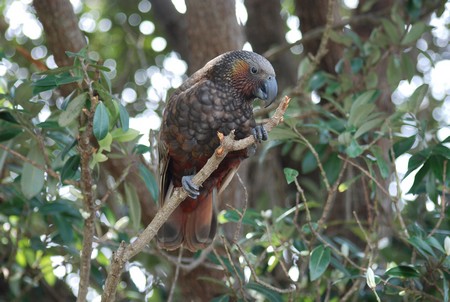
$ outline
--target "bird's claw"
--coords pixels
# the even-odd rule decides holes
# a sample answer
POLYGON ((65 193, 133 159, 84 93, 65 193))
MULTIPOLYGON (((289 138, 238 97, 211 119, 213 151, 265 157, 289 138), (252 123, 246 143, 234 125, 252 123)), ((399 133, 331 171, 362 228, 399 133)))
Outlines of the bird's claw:
POLYGON ((256 153, 256 148, 257 150, 256 144, 254 144, 250 145, 249 147, 247 147, 246 151, 247 149, 247 157, 251 157, 255 155, 256 153))
POLYGON ((264 141, 268 139, 268 134, 266 130, 263 125, 258 125, 252 129, 252 133, 256 141, 258 141, 260 144, 263 139, 264 141))
POLYGON ((185 190, 190 198, 195 199, 200 195, 199 187, 192 182, 193 175, 182 176, 182 185, 185 190))

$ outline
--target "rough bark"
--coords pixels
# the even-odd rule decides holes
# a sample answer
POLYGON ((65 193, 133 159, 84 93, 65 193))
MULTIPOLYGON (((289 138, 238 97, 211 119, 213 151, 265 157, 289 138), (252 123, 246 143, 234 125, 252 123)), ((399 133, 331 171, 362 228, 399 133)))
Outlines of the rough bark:
MULTIPOLYGON (((286 25, 280 14, 281 8, 280 0, 247 0, 245 3, 248 15, 248 19, 245 28, 247 38, 255 52, 262 54, 272 48, 286 43, 285 37, 286 31, 285 32, 286 25)), ((290 51, 284 51, 278 56, 269 59, 274 67, 276 73, 280 91, 288 87, 292 87, 296 83, 297 77, 297 67, 299 62, 299 58, 294 56, 290 51)))
POLYGON ((186 0, 188 27, 187 33, 189 54, 188 53, 189 74, 201 68, 209 60, 224 52, 232 50, 241 49, 244 43, 244 36, 242 27, 237 22, 235 11, 235 1, 196 0, 186 0))
MULTIPOLYGON (((317 28, 325 26, 327 19, 327 14, 328 0, 316 0, 312 1, 308 0, 296 0, 295 5, 296 13, 300 19, 300 31, 304 34, 317 28)), ((321 62, 319 68, 330 73, 334 73, 334 68, 339 59, 342 57, 343 50, 341 46, 330 41, 327 45, 328 51, 327 55, 321 62)), ((320 39, 306 41, 303 45, 305 53, 315 54, 319 47, 320 39)), ((338 23, 340 20, 339 11, 339 1, 336 1, 334 7, 334 24, 338 23)))
POLYGON ((73 59, 68 57, 65 53, 65 51, 77 52, 86 46, 86 40, 78 27, 78 19, 75 15, 72 6, 70 2, 65 0, 34 0, 33 4, 39 17, 40 22, 43 24, 44 30, 46 35, 47 45, 54 56, 55 61, 58 66, 68 66, 73 63, 73 59))
POLYGON ((153 15, 158 25, 159 29, 165 33, 164 37, 168 40, 170 47, 181 55, 185 60, 188 56, 189 51, 186 37, 187 27, 187 19, 185 14, 182 14, 177 11, 171 1, 163 0, 151 0, 152 8, 153 15))

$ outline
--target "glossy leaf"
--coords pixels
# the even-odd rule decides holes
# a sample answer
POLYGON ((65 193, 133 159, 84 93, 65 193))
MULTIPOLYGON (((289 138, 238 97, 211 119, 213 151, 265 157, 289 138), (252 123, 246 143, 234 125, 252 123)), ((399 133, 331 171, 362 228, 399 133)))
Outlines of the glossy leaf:
POLYGON ((15 137, 23 132, 23 131, 20 127, 16 126, 11 127, 8 123, 0 121, 0 126, 2 129, 0 132, 0 142, 7 141, 15 137))
POLYGON ((389 176, 390 172, 389 166, 386 161, 385 158, 385 153, 380 150, 382 149, 378 146, 373 146, 371 149, 376 159, 376 163, 379 169, 381 176, 385 179, 389 176))
POLYGON ((7 110, 9 109, 0 109, 0 120, 2 120, 10 123, 19 124, 12 114, 7 110))
POLYGON ((125 133, 126 132, 127 132, 129 128, 129 116, 128 112, 125 107, 121 104, 119 102, 118 107, 119 107, 120 121, 121 127, 125 133))
POLYGON ((345 150, 348 156, 352 158, 354 158, 360 155, 364 152, 364 149, 359 145, 355 139, 352 139, 349 146, 347 146, 346 150, 345 150))
POLYGON ((93 122, 93 133, 97 140, 101 140, 108 134, 109 128, 109 118, 107 110, 104 104, 100 101, 97 106, 95 112, 93 122))
MULTIPOLYGON (((30 199, 40 193, 44 185, 45 180, 44 175, 44 171, 36 167, 32 164, 26 161, 23 166, 22 171, 20 183, 22 192, 27 199, 30 199)), ((39 165, 44 166, 45 162, 44 157, 40 149, 36 146, 29 149, 30 150, 27 156, 28 159, 39 165)))
POLYGON ((150 147, 142 144, 140 144, 136 145, 133 149, 133 153, 140 154, 144 154, 150 151, 150 147))
POLYGON ((125 199, 128 206, 130 219, 134 230, 138 230, 140 226, 141 222, 141 208, 138 195, 134 186, 128 183, 125 183, 124 188, 125 186, 125 199))
POLYGON ((402 78, 401 67, 399 58, 396 56, 392 56, 388 58, 387 76, 387 80, 392 89, 395 89, 402 78))
POLYGON ((66 162, 61 170, 61 174, 60 176, 62 184, 66 179, 72 179, 76 174, 77 173, 80 162, 80 156, 78 155, 72 155, 66 162))
POLYGON ((405 153, 411 149, 416 139, 416 137, 417 136, 413 135, 412 136, 404 138, 402 138, 393 145, 393 149, 395 157, 396 158, 405 153))
POLYGON ((428 30, 428 25, 421 21, 412 25, 410 29, 406 35, 404 37, 401 42, 402 45, 407 45, 413 43, 419 39, 422 35, 424 33, 428 30))
POLYGON ((287 183, 290 184, 298 177, 299 173, 297 170, 290 168, 284 168, 283 170, 287 183))
POLYGON ((67 223, 67 221, 65 217, 64 217, 60 214, 53 216, 58 232, 61 238, 64 243, 70 245, 74 240, 73 226, 69 223, 67 223))
POLYGON ((282 302, 284 301, 281 295, 278 293, 272 290, 257 283, 253 282, 250 282, 244 286, 246 287, 244 288, 254 290, 263 295, 268 300, 266 301, 277 302, 282 302))
POLYGON ((398 265, 400 266, 393 267, 386 271, 385 274, 389 276, 397 277, 410 278, 415 278, 420 277, 420 273, 414 268, 409 266, 403 265, 398 265))
POLYGON ((331 252, 329 248, 322 246, 324 245, 319 245, 311 252, 309 266, 309 274, 311 281, 317 280, 326 270, 330 262, 331 258, 331 252))
POLYGON ((126 131, 125 131, 121 128, 115 128, 111 133, 113 140, 119 142, 128 142, 133 140, 140 136, 140 132, 134 129, 129 129, 126 131))
POLYGON ((59 117, 58 122, 58 124, 62 127, 66 127, 74 121, 80 115, 81 111, 85 104, 87 96, 87 93, 82 93, 69 102, 69 103, 65 111, 63 111, 59 117))
POLYGON ((408 239, 409 242, 426 258, 430 256, 436 257, 436 255, 433 250, 431 246, 425 241, 420 237, 414 236, 408 239))
POLYGON ((154 202, 157 202, 158 195, 159 193, 158 184, 155 178, 145 165, 141 164, 140 163, 139 168, 140 175, 151 195, 154 202))

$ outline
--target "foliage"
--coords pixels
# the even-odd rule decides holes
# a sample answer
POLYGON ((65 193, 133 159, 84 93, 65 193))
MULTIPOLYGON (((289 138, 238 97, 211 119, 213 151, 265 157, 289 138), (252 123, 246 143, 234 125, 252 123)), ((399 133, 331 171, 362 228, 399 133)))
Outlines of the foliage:
MULTIPOLYGON (((310 57, 302 56, 298 64, 302 75, 312 67, 316 71, 309 77, 300 77, 299 81, 305 84, 300 92, 292 89, 292 100, 283 124, 270 132, 270 142, 262 146, 259 160, 275 149, 285 157, 284 175, 288 186, 287 203, 279 202, 270 208, 263 196, 257 206, 223 210, 219 215, 221 225, 239 224, 236 235, 216 238, 217 249, 193 255, 225 270, 225 279, 203 278, 212 284, 219 285, 224 291, 212 301, 254 300, 283 301, 345 300, 353 297, 359 301, 413 301, 449 301, 450 259, 450 224, 447 207, 450 181, 450 136, 442 137, 448 127, 444 119, 436 120, 431 117, 448 95, 437 97, 425 71, 415 69, 418 56, 432 67, 438 62, 436 51, 418 47, 432 34, 433 27, 420 17, 420 8, 424 1, 408 1, 408 7, 395 6, 390 15, 382 18, 366 40, 351 28, 331 30, 330 39, 344 48, 343 55, 332 74, 319 69, 310 57), (365 197, 349 215, 336 216, 333 209, 338 200, 350 202, 355 191, 365 197), (409 96, 399 96, 399 86, 414 87, 409 96), (383 110, 391 95, 397 105, 393 111, 383 110), (412 178, 410 186, 406 190, 403 183, 412 178), (319 101, 308 101, 311 94, 319 101), (408 161, 405 168, 398 163, 408 161)), ((142 211, 137 185, 127 178, 132 169, 143 181, 148 196, 155 201, 158 195, 154 141, 141 143, 139 130, 131 128, 131 122, 142 110, 147 90, 157 97, 149 102, 153 114, 160 114, 156 99, 164 99, 170 85, 158 91, 148 74, 142 82, 116 77, 116 70, 135 68, 135 79, 143 72, 134 55, 128 67, 123 58, 128 48, 103 47, 109 43, 120 44, 124 32, 118 16, 108 32, 110 42, 105 42, 106 32, 90 32, 90 48, 66 54, 74 59, 74 65, 38 72, 23 59, 2 52, 3 65, 9 67, 0 85, 0 268, 0 284, 8 286, 0 296, 0 300, 26 301, 31 288, 55 287, 60 278, 76 292, 84 225, 90 214, 86 208, 85 170, 93 177, 92 187, 99 194, 94 197, 95 235, 90 284, 92 294, 101 293, 112 255, 122 241, 130 242, 142 228, 142 211), (127 161, 142 156, 147 158, 146 164, 131 160, 121 175, 115 178, 105 172, 111 160, 127 161), (140 96, 129 106, 115 91, 123 92, 126 87, 132 87, 140 96), (70 85, 72 93, 65 97, 58 95, 58 87, 70 85), (92 132, 89 150, 85 149, 81 139, 88 131, 92 132), (114 69, 102 61, 98 56, 118 63, 114 69), (29 70, 24 78, 17 71, 20 67, 29 70), (103 180, 107 188, 96 188, 103 180), (82 168, 87 158, 88 169, 82 168), (105 202, 112 195, 113 202, 105 202)), ((126 267, 127 279, 119 288, 119 295, 126 300, 164 301, 168 297, 172 278, 166 274, 176 260, 160 253, 152 242, 150 248, 126 267), (145 281, 143 285, 133 278, 138 274, 145 281)), ((175 86, 182 76, 164 69, 165 63, 177 55, 153 50, 149 41, 162 33, 156 32, 135 51, 144 52, 163 76, 175 86)), ((99 10, 104 18, 110 13, 144 16, 142 12, 130 12, 128 7, 118 5, 99 10)), ((139 40, 138 28, 127 28, 132 40, 139 40)), ((290 7, 292 1, 284 1, 283 6, 290 7)))

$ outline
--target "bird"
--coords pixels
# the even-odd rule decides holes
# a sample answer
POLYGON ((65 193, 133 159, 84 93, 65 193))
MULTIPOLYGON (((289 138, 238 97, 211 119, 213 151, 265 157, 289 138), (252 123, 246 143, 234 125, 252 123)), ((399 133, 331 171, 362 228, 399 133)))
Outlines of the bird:
POLYGON ((267 133, 263 126, 256 124, 253 114, 253 101, 260 98, 267 107, 275 100, 278 88, 274 70, 270 62, 262 56, 252 51, 234 50, 222 54, 211 60, 203 67, 194 73, 177 88, 169 98, 164 111, 159 136, 158 150, 159 156, 159 205, 162 206, 171 196, 175 188, 182 187, 187 191, 188 195, 174 211, 158 231, 157 238, 159 247, 168 250, 174 250, 182 247, 192 252, 205 248, 213 242, 217 228, 217 216, 216 211, 220 194, 228 184, 243 160, 255 153, 256 145, 243 150, 230 152, 206 181, 199 187, 192 183, 192 178, 205 164, 220 144, 218 132, 226 135, 235 130, 235 139, 242 139, 253 135, 257 141, 267 140, 267 133))

